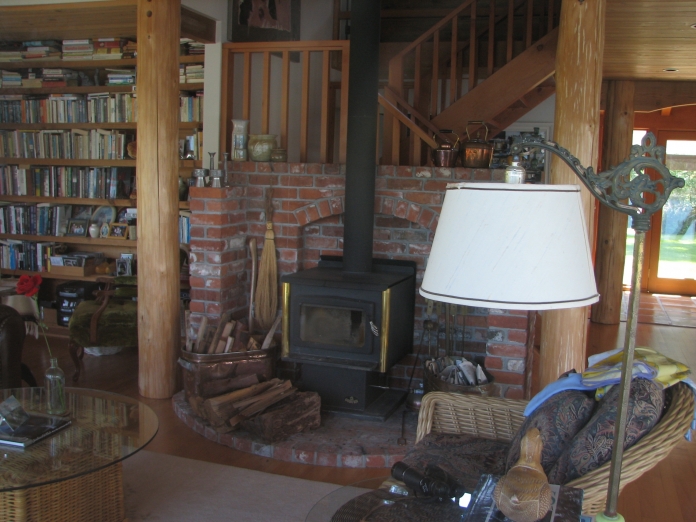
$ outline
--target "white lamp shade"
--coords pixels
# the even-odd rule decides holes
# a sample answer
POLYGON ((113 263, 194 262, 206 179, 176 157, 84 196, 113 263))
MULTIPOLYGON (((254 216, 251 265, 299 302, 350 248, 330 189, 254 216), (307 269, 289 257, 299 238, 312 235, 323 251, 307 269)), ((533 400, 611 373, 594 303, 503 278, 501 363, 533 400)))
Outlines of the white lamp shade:
POLYGON ((576 307, 592 304, 599 299, 596 287, 582 204, 578 185, 536 185, 460 183, 447 186, 442 210, 420 292, 427 299, 464 305, 507 309, 540 310, 576 307))

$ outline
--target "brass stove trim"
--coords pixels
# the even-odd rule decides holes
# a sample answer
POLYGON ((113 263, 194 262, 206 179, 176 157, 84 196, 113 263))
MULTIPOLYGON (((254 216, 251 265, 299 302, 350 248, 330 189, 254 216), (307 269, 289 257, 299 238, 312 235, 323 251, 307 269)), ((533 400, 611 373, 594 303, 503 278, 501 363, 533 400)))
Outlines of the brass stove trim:
POLYGON ((382 322, 380 330, 381 349, 380 356, 380 367, 379 371, 382 373, 386 373, 387 369, 387 359, 390 329, 389 327, 390 323, 390 313, 391 289, 387 288, 382 294, 382 322))
POLYGON ((282 344, 281 357, 288 357, 290 354, 290 283, 284 282, 282 285, 282 344))

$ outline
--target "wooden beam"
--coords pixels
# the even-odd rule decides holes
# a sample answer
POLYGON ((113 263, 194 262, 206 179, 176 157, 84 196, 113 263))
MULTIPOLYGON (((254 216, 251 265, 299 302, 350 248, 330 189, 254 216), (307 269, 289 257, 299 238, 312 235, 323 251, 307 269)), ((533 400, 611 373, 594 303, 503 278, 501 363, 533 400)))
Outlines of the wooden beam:
MULTIPOLYGON (((591 321, 604 324, 618 324, 620 320, 626 243, 626 236, 628 216, 603 205, 599 205, 596 250, 595 276, 600 297, 600 301, 591 307, 591 321)), ((631 150, 634 121, 633 101, 635 90, 634 81, 608 81, 607 106, 604 119, 603 148, 603 171, 613 168, 628 158, 631 150)))
POLYGON ((180 307, 178 217, 178 115, 179 107, 178 76, 179 32, 181 11, 180 0, 138 0, 138 97, 139 101, 137 173, 138 201, 138 292, 139 394, 149 398, 170 398, 176 390, 176 361, 180 344, 179 307, 180 307))
MULTIPOLYGON (((598 156, 599 108, 602 76, 605 0, 579 2, 575 0, 562 0, 556 66, 556 96, 554 140, 573 154, 585 166, 596 165, 598 156)), ((543 315, 540 354, 540 384, 542 388, 555 380, 564 372, 574 369, 579 372, 585 369, 585 357, 587 322, 587 307, 545 311, 543 315)), ((581 184, 584 210, 588 223, 587 230, 591 233, 594 201, 588 190, 584 188, 570 168, 554 155, 551 164, 551 183, 556 184, 581 184)))
MULTIPOLYGON (((692 81, 655 81, 646 80, 642 81, 635 81, 634 112, 648 112, 660 110, 664 108, 696 104, 696 82, 692 81)), ((606 108, 606 88, 608 84, 607 80, 603 81, 602 100, 602 108, 606 108)))
POLYGON ((200 43, 209 44, 216 42, 216 20, 196 11, 181 5, 181 29, 180 36, 186 38, 190 38, 200 43))

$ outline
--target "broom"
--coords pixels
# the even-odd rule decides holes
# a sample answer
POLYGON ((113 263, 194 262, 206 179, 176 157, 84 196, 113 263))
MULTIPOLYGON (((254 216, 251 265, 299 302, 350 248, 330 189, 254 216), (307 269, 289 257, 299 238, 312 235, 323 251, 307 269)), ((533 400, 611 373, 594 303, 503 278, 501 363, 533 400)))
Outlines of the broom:
POLYGON ((265 204, 266 226, 265 239, 260 260, 255 302, 255 314, 260 330, 267 330, 271 328, 276 317, 278 304, 277 287, 277 269, 272 216, 273 212, 272 201, 273 188, 269 187, 266 192, 265 204))

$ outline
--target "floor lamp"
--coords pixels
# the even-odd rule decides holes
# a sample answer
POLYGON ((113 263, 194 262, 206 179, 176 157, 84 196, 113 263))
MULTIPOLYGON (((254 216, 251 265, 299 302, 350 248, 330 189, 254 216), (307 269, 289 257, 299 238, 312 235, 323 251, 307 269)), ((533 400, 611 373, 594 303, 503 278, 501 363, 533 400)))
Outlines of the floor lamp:
MULTIPOLYGON (((527 185, 460 183, 448 185, 438 225, 420 292, 425 298, 455 304, 492 308, 527 310, 544 310, 586 306, 598 300, 585 221, 582 210, 579 185, 527 185)), ((519 154, 530 148, 541 148, 559 156, 575 173, 595 197, 611 208, 630 215, 636 233, 619 406, 614 439, 624 441, 631 373, 624 370, 633 366, 639 296, 639 284, 642 270, 645 233, 650 228, 650 217, 664 205, 673 189, 684 186, 684 179, 673 177, 664 164, 664 148, 655 146, 655 137, 648 132, 640 146, 633 146, 629 159, 614 169, 598 174, 585 167, 565 149, 552 142, 533 136, 526 136, 513 143, 511 154, 519 154), (648 167, 659 175, 653 180, 645 172, 648 167)), ((596 520, 611 521, 624 520, 616 513, 623 448, 623 444, 614 444, 606 509, 596 520)))

